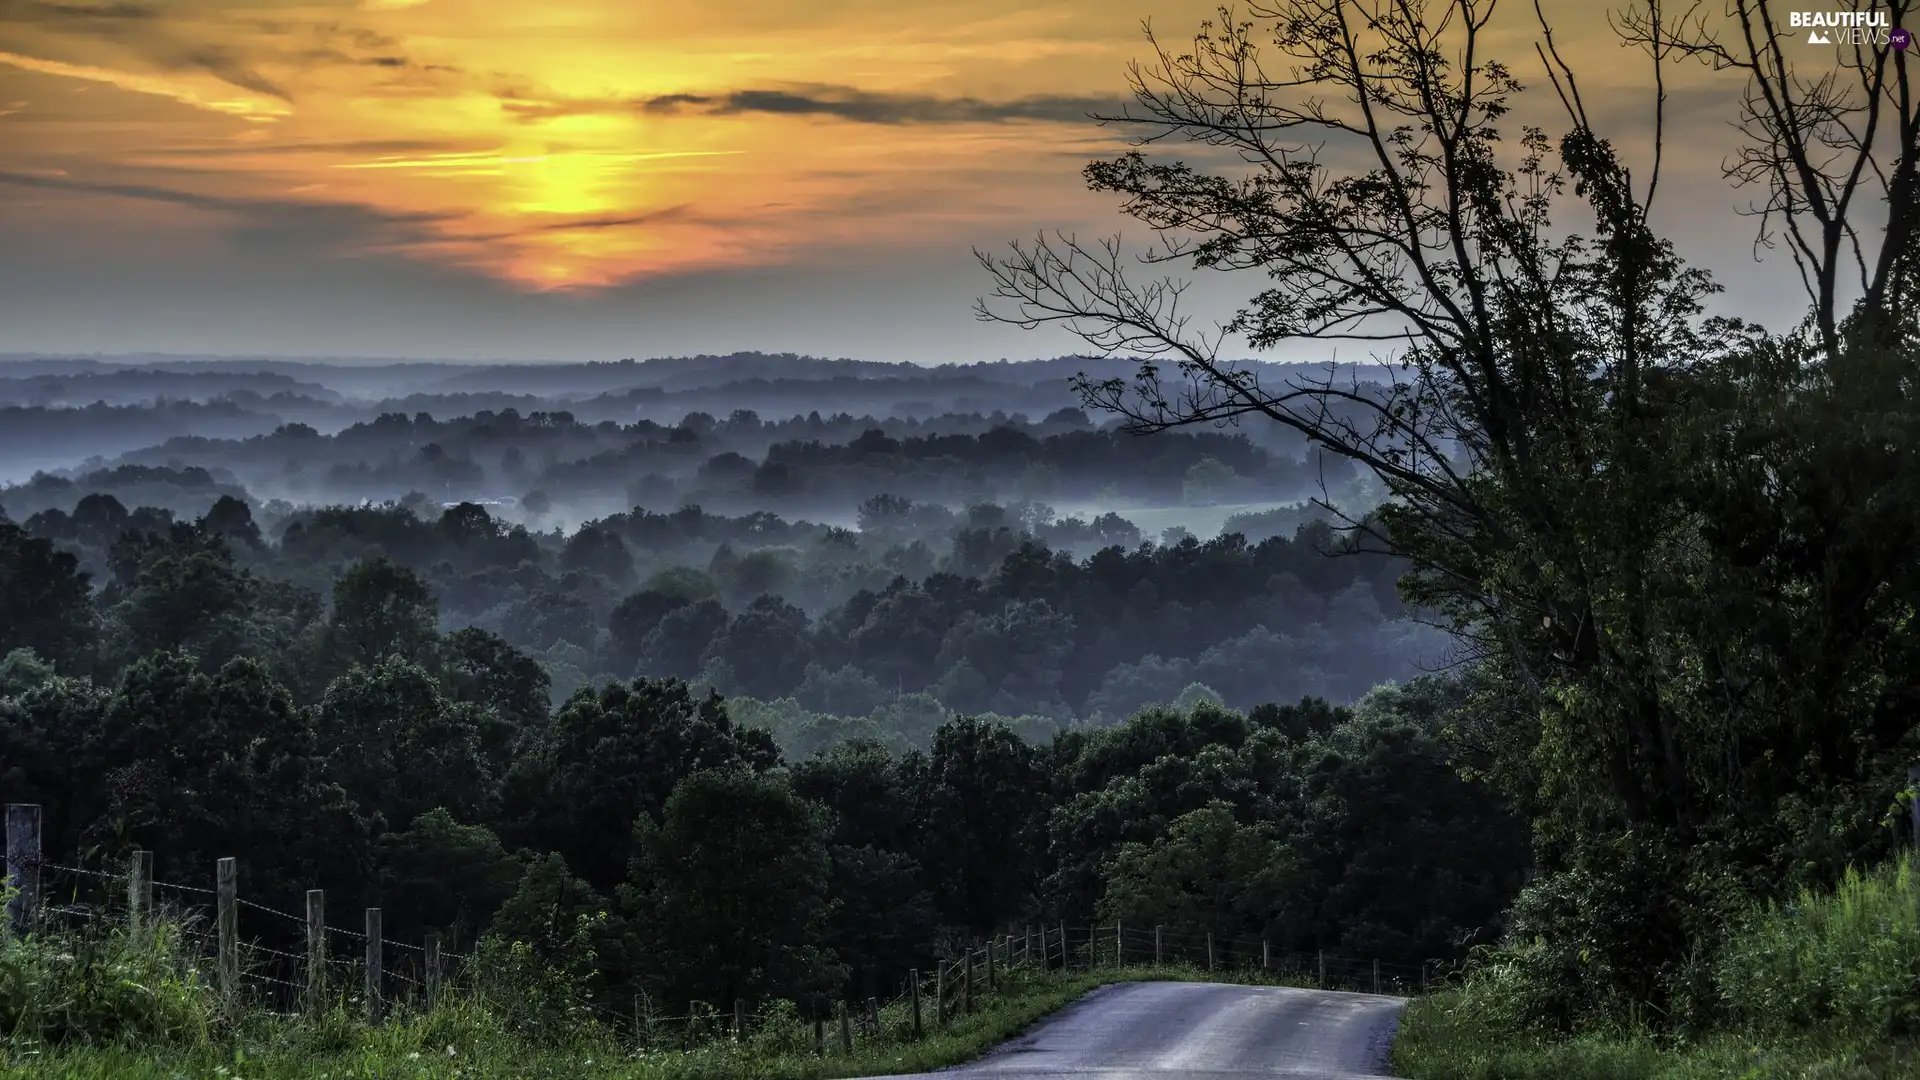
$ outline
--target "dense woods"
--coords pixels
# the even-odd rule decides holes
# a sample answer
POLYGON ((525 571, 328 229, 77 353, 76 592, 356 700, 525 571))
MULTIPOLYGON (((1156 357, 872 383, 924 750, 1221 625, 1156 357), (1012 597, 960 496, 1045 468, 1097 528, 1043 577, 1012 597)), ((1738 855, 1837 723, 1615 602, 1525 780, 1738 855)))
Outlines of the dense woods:
MULTIPOLYGON (((1448 770, 1441 720, 1466 687, 1435 676, 1368 693, 1418 637, 1391 595, 1393 564, 1377 556, 1330 557, 1325 524, 1251 546, 1239 536, 1108 548, 1077 562, 978 507, 956 525, 945 569, 853 591, 814 618, 739 569, 754 552, 661 571, 638 588, 623 537, 647 536, 645 515, 590 527, 556 545, 465 504, 425 519, 397 506, 296 512, 275 544, 231 496, 191 521, 89 495, 67 511, 3 524, 0 795, 45 806, 48 850, 73 861, 150 848, 170 880, 202 881, 219 854, 246 851, 247 895, 284 901, 321 882, 340 903, 383 905, 391 934, 490 932, 528 943, 597 992, 719 1001, 881 988, 962 938, 1022 923, 1101 917, 1422 962, 1492 933, 1527 861, 1521 820, 1448 770), (609 673, 557 696, 550 670, 569 649, 609 673), (505 605, 498 631, 444 619, 442 590, 482 616, 505 605), (343 562, 325 596, 298 583, 343 562), (93 591, 81 560, 104 560, 107 580, 93 591), (1178 868, 1197 859, 1223 878, 1197 881, 1178 868)), ((856 567, 894 537, 880 524, 873 531, 817 530, 809 544, 856 567)), ((660 518, 651 535, 671 554, 703 526, 724 537, 739 523, 696 513, 660 518)), ((866 507, 874 518, 910 518, 911 504, 897 498, 866 507)))

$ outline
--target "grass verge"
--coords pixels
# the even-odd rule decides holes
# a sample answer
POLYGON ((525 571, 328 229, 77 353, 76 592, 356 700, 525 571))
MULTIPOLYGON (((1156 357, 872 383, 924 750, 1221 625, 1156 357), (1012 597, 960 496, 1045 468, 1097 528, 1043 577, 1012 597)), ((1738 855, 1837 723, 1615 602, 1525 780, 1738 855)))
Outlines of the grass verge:
POLYGON ((639 1050, 616 1034, 589 1026, 558 1044, 538 1046, 506 1034, 485 1011, 462 1001, 402 1022, 371 1029, 338 1016, 318 1021, 257 1021, 225 1047, 161 1052, 132 1046, 78 1046, 47 1052, 16 1052, 0 1075, 68 1080, 454 1080, 820 1080, 929 1071, 970 1061, 1097 988, 1111 983, 1163 979, 1283 985, 1288 981, 1237 973, 1209 974, 1185 968, 1117 967, 1065 974, 1024 971, 1005 972, 998 993, 983 996, 973 1014, 951 1018, 947 1029, 912 1040, 910 1008, 899 1004, 882 1010, 878 1033, 858 1038, 850 1055, 840 1048, 837 1029, 829 1025, 827 1055, 815 1055, 812 1024, 794 1019, 765 1026, 740 1042, 726 1041, 690 1050, 639 1050))
POLYGON ((1404 1015, 1393 1053, 1395 1073, 1411 1080, 1910 1080, 1920 1072, 1920 863, 1904 857, 1867 873, 1849 872, 1831 891, 1804 891, 1789 901, 1756 908, 1730 933, 1705 971, 1707 985, 1691 1020, 1707 1033, 1690 1040, 1645 1035, 1628 1022, 1562 1039, 1529 1032, 1522 1018, 1535 985, 1526 978, 1525 950, 1494 956, 1459 989, 1417 1001, 1404 1015))
POLYGON ((1460 994, 1444 993, 1414 1002, 1403 1016, 1392 1054, 1393 1074, 1413 1080, 1907 1080, 1920 1075, 1920 1046, 1907 1042, 1849 1044, 1817 1039, 1759 1041, 1722 1033, 1694 1042, 1678 1042, 1641 1035, 1592 1033, 1561 1039, 1492 1031, 1459 1012, 1460 994))

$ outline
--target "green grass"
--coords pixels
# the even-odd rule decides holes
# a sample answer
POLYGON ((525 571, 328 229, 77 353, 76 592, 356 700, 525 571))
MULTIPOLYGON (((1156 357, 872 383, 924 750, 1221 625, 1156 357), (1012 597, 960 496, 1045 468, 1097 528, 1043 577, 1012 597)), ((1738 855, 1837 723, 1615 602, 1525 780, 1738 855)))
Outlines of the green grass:
MULTIPOLYGON (((588 1025, 556 1045, 538 1045, 508 1034, 499 1019, 469 1000, 456 1001, 431 1013, 371 1029, 338 1013, 318 1022, 255 1018, 231 1037, 189 1048, 164 1051, 126 1045, 84 1045, 40 1052, 17 1050, 0 1075, 73 1080, 275 1080, 294 1077, 333 1080, 488 1080, 547 1078, 574 1080, 808 1080, 928 1071, 970 1061, 1100 986, 1118 982, 1163 979, 1279 984, 1286 981, 1244 973, 1207 974, 1184 968, 1116 967, 1061 975, 1022 970, 1004 972, 998 993, 979 997, 974 1014, 952 1018, 947 1029, 912 1040, 910 1006, 900 1003, 882 1009, 879 1035, 857 1036, 852 1054, 840 1050, 837 1026, 828 1024, 828 1053, 815 1055, 813 1025, 791 1014, 763 1025, 743 1042, 724 1041, 689 1050, 639 1050, 628 1035, 588 1025)), ((930 1029, 931 1001, 923 1002, 930 1029)))
POLYGON ((1830 893, 1803 893, 1790 903, 1758 909, 1731 934, 1710 968, 1710 993, 1700 1004, 1706 1033, 1691 1039, 1657 1038, 1628 1023, 1563 1039, 1526 1031, 1492 1018, 1517 1016, 1497 962, 1462 987, 1418 1001, 1404 1015, 1392 1056, 1396 1074, 1414 1080, 1905 1080, 1920 1076, 1920 868, 1906 858, 1869 874, 1851 873, 1830 893))
POLYGON ((1565 1039, 1492 1031, 1461 1013, 1462 995, 1450 992, 1414 1002, 1404 1015, 1392 1052, 1394 1074, 1412 1080, 1907 1080, 1920 1075, 1920 1046, 1902 1041, 1864 1041, 1856 1043, 1813 1037, 1762 1040, 1731 1033, 1714 1034, 1692 1042, 1660 1040, 1648 1035, 1591 1033, 1565 1039))

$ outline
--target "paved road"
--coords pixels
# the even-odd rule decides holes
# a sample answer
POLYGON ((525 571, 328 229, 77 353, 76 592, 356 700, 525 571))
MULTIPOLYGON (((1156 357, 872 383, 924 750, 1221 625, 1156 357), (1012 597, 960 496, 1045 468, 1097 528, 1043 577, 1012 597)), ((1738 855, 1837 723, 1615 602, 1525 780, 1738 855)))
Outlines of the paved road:
POLYGON ((1320 1080, 1379 1080, 1387 1075, 1387 1053, 1405 998, 1372 995, 1203 983, 1145 982, 1105 986, 973 1063, 920 1076, 929 1080, 1320 1080))

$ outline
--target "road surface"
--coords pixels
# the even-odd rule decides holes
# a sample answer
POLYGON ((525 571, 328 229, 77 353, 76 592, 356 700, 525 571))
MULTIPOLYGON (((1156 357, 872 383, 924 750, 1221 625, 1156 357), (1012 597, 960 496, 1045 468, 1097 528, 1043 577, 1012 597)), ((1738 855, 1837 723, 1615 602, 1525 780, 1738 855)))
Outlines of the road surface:
POLYGON ((925 1080, 1298 1080, 1378 1080, 1387 1076, 1387 1053, 1405 998, 1374 995, 1206 983, 1144 982, 1104 986, 975 1062, 919 1076, 925 1080))

